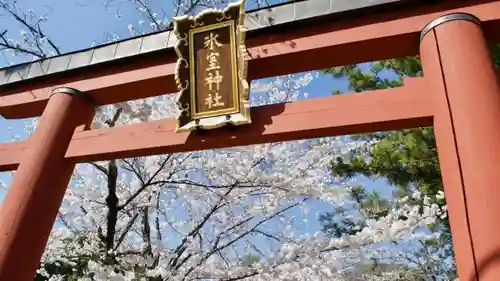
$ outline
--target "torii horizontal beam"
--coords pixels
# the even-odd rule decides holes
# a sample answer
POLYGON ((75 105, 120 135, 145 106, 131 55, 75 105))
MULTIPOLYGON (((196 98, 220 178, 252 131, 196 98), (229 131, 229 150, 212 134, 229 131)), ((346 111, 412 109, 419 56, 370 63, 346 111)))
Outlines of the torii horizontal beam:
MULTIPOLYGON (((337 20, 332 22, 306 22, 301 26, 280 29, 269 27, 269 31, 249 37, 247 45, 252 58, 249 62, 249 79, 256 79, 329 67, 413 55, 418 53, 418 34, 427 23, 445 14, 456 12, 462 12, 474 14, 481 19, 485 26, 485 31, 490 42, 497 42, 500 36, 500 1, 445 1, 440 4, 426 5, 397 12, 380 13, 348 21, 337 20)), ((27 81, 0 89, 0 114, 6 118, 26 118, 40 115, 47 102, 53 88, 64 86, 75 88, 88 93, 94 98, 98 105, 102 105, 143 98, 175 92, 174 74, 176 57, 171 47, 158 55, 152 56, 144 55, 114 64, 105 64, 97 68, 87 68, 52 79, 27 81)))
MULTIPOLYGON (((433 110, 431 93, 427 88, 424 78, 405 79, 405 85, 402 87, 363 93, 350 94, 305 100, 291 103, 270 105, 252 108, 252 124, 235 130, 220 130, 215 134, 175 133, 175 120, 169 119, 105 129, 75 132, 65 157, 81 162, 161 154, 246 145, 268 142, 282 141, 365 132, 381 131, 432 125, 433 110)), ((16 168, 29 144, 29 140, 0 144, 0 171, 12 170, 16 168)))

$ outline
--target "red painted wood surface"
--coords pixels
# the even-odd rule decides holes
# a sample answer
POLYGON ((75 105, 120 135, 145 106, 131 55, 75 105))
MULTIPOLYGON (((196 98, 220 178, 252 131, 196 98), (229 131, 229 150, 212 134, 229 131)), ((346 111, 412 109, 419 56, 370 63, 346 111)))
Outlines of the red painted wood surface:
MULTIPOLYGON (((485 24, 486 35, 491 42, 500 42, 500 0, 477 1, 454 1, 422 7, 401 13, 379 14, 357 20, 345 22, 331 22, 325 25, 292 30, 278 34, 263 35, 247 41, 247 45, 252 58, 249 62, 249 79, 256 79, 349 64, 418 54, 418 35, 426 24, 442 15, 457 11, 470 13, 480 18, 485 24)), ((71 87, 87 92, 101 105, 177 92, 173 76, 175 69, 176 56, 173 51, 163 57, 152 57, 139 63, 114 65, 100 68, 94 71, 50 79, 44 82, 30 82, 0 94, 0 114, 6 118, 26 118, 40 115, 52 89, 61 86, 71 87)))
MULTIPOLYGON (((403 87, 356 94, 350 94, 305 100, 291 103, 270 105, 252 109, 252 124, 239 127, 234 131, 222 130, 204 135, 194 133, 176 133, 173 119, 130 125, 126 125, 113 128, 78 132, 74 135, 67 152, 66 157, 80 162, 187 151, 218 148, 279 141, 377 131, 431 125, 434 111, 430 94, 423 78, 413 78, 406 81, 403 87)), ((15 169, 30 141, 22 141, 15 143, 0 144, 0 171, 15 169)))

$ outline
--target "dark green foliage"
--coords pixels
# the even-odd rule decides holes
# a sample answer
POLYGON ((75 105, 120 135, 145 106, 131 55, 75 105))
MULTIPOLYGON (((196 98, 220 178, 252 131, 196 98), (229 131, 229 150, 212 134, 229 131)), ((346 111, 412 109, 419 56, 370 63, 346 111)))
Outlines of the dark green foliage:
POLYGON ((319 219, 325 233, 338 238, 344 235, 353 235, 360 231, 365 226, 364 219, 377 219, 388 214, 388 212, 391 206, 389 201, 384 199, 380 198, 378 194, 374 192, 366 192, 363 187, 358 186, 351 189, 350 196, 357 208, 351 208, 350 210, 340 207, 336 207, 332 212, 328 212, 320 215, 319 219), (360 210, 358 214, 352 214, 352 209, 360 210))
MULTIPOLYGON (((385 177, 391 184, 399 187, 400 195, 407 195, 409 191, 408 188, 412 186, 416 187, 422 194, 431 195, 436 195, 438 191, 443 190, 438 159, 435 144, 435 140, 432 128, 417 128, 393 132, 381 133, 374 137, 380 140, 373 145, 369 156, 370 161, 367 160, 367 155, 353 153, 349 159, 337 158, 332 165, 332 169, 334 173, 340 176, 349 177, 359 174, 369 177, 385 177)), ((353 138, 359 138, 358 135, 353 138)))
MULTIPOLYGON (((425 195, 433 196, 443 191, 443 187, 433 128, 429 127, 389 132, 380 132, 353 136, 354 139, 377 140, 372 146, 369 153, 354 151, 346 158, 337 158, 332 164, 332 172, 339 176, 347 178, 362 175, 371 178, 385 178, 388 182, 396 187, 395 198, 405 196, 416 190, 425 195)), ((402 86, 404 77, 414 77, 422 75, 422 69, 419 58, 415 56, 406 58, 385 60, 372 63, 369 69, 363 71, 359 66, 353 65, 332 68, 324 71, 336 78, 347 78, 351 91, 361 92, 402 86)), ((362 220, 358 222, 342 219, 346 210, 336 209, 320 216, 320 221, 325 232, 336 237, 353 234, 363 227, 362 220)), ((361 188, 355 188, 358 192, 352 196, 357 203, 360 211, 367 218, 375 218, 385 215, 391 203, 381 199, 375 193, 367 196, 361 188)), ((436 227, 442 227, 446 244, 451 245, 451 236, 448 219, 444 218, 436 227)), ((492 60, 497 68, 500 64, 500 45, 491 46, 492 60)), ((438 205, 445 205, 444 200, 435 200, 438 205)), ((430 249, 436 241, 426 241, 430 249)), ((413 203, 421 206, 422 202, 413 199, 413 203)), ((451 246, 447 255, 453 256, 451 246)), ((335 95, 342 94, 338 91, 334 91, 335 95)))

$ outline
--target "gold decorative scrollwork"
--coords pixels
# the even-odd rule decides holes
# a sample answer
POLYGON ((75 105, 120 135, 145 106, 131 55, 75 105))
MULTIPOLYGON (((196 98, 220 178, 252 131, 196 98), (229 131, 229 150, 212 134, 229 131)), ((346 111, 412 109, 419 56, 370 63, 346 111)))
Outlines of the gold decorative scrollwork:
POLYGON ((189 26, 192 28, 194 28, 199 27, 204 25, 204 22, 202 21, 199 22, 195 21, 189 26))
POLYGON ((219 22, 225 20, 229 20, 232 18, 225 13, 223 13, 221 17, 218 17, 215 19, 219 22))
POLYGON ((187 90, 189 85, 189 81, 187 80, 183 80, 185 81, 181 81, 184 82, 184 86, 181 82, 180 84, 180 91, 182 91, 187 90))
MULTIPOLYGON (((179 71, 182 66, 186 69, 189 69, 189 65, 188 61, 184 58, 183 57, 179 57, 177 61, 175 74, 174 76, 176 84, 179 90, 181 95, 182 95, 183 91, 184 91, 188 88, 189 84, 189 82, 186 78, 182 81, 181 82, 181 77, 179 77, 179 71)), ((179 55, 181 55, 179 51, 177 50, 175 51, 177 51, 179 55)))
POLYGON ((183 115, 188 116, 189 114, 190 104, 186 102, 184 107, 180 101, 177 101, 176 104, 179 110, 179 115, 181 116, 183 115))
POLYGON ((189 68, 189 64, 187 60, 184 58, 179 58, 178 63, 181 64, 183 63, 184 64, 184 68, 187 69, 189 68))
POLYGON ((188 35, 189 34, 185 33, 181 36, 180 34, 176 34, 177 38, 179 42, 183 42, 184 47, 185 46, 188 46, 188 35))

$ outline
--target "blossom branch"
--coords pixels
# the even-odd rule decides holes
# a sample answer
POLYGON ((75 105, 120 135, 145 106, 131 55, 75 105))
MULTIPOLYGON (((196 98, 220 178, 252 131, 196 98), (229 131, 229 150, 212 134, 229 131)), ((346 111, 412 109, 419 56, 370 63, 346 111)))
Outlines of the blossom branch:
POLYGON ((39 17, 32 11, 25 12, 17 6, 15 1, 10 3, 5 1, 0 1, 0 10, 5 12, 17 22, 21 24, 27 31, 23 31, 21 35, 24 42, 28 45, 24 48, 21 43, 7 38, 8 29, 0 32, 0 46, 5 50, 12 51, 16 54, 17 53, 28 55, 31 55, 37 58, 46 58, 52 53, 57 55, 61 54, 60 48, 56 45, 54 41, 47 36, 42 29, 42 25, 46 20, 46 15, 39 17), (45 48, 46 45, 49 49, 45 48))

